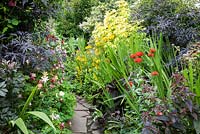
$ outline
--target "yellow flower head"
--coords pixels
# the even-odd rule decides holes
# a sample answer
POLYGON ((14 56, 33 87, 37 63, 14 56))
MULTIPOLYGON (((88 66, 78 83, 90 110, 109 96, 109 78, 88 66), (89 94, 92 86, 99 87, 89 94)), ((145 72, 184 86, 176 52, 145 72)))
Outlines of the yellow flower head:
POLYGON ((86 51, 88 49, 92 49, 92 47, 93 46, 89 45, 85 47, 86 51))
POLYGON ((48 76, 48 73, 46 72, 41 73, 44 75, 42 76, 48 76))

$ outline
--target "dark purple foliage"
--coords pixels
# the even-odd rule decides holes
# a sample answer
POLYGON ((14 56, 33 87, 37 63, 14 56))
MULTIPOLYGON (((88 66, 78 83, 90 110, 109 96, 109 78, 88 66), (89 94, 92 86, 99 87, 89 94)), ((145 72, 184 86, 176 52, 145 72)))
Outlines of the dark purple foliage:
POLYGON ((143 134, 147 134, 156 133, 161 134, 159 133, 168 134, 172 134, 176 133, 180 134, 185 133, 195 133, 195 130, 193 124, 194 119, 195 121, 199 120, 200 115, 200 111, 199 106, 193 103, 193 100, 195 95, 190 91, 189 92, 189 88, 184 86, 185 79, 182 75, 178 74, 173 74, 172 76, 173 82, 171 87, 172 91, 171 99, 163 100, 160 104, 156 104, 153 108, 148 111, 150 112, 144 112, 142 116, 144 127, 142 133, 143 134), (160 112, 155 112, 155 111, 159 111, 160 112), (156 113, 157 114, 152 114, 152 113, 156 113))

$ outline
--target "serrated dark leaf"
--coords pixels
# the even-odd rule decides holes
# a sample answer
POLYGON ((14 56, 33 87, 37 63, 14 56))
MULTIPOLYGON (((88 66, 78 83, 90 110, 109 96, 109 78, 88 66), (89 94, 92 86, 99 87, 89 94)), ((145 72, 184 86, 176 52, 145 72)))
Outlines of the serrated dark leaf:
POLYGON ((168 126, 167 128, 166 126, 165 130, 165 134, 171 134, 171 132, 168 126))
POLYGON ((197 120, 198 120, 198 115, 195 113, 193 113, 191 114, 194 119, 197 120))
POLYGON ((161 116, 156 116, 156 119, 160 121, 170 121, 169 118, 169 117, 163 115, 161 116))
POLYGON ((143 124, 146 126, 151 126, 153 124, 151 122, 147 121, 143 124))
POLYGON ((22 0, 22 4, 24 8, 24 5, 29 1, 27 0, 22 0))
POLYGON ((178 122, 176 122, 172 124, 173 127, 182 131, 185 132, 185 128, 184 125, 178 122))
POLYGON ((175 116, 170 116, 170 119, 172 122, 173 123, 177 122, 177 117, 175 116))
POLYGON ((142 134, 153 134, 152 131, 147 128, 143 128, 142 130, 142 134))
POLYGON ((193 105, 191 100, 187 100, 189 101, 186 101, 186 104, 190 112, 192 113, 192 111, 193 105))

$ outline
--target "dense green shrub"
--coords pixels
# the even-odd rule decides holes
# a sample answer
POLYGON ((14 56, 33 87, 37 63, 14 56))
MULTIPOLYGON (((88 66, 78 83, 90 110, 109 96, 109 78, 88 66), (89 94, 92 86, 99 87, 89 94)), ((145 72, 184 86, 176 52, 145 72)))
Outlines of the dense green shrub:
POLYGON ((56 2, 52 0, 51 1, 41 0, 32 0, 34 1, 26 0, 19 1, 13 0, 7 0, 5 1, 1 1, 0 4, 1 5, 0 12, 0 30, 1 34, 4 33, 19 31, 33 31, 35 26, 35 25, 39 25, 41 21, 46 20, 47 20, 49 16, 56 16, 55 14, 59 11, 57 10, 61 10, 59 4, 60 6, 61 1, 56 1, 56 2))
POLYGON ((69 2, 63 2, 63 5, 61 6, 65 7, 64 10, 62 10, 58 16, 57 21, 57 27, 56 29, 58 32, 66 37, 68 37, 72 36, 77 37, 81 35, 83 35, 83 31, 80 29, 78 25, 84 20, 84 18, 90 15, 92 5, 96 2, 95 1, 89 0, 73 0, 69 2))
POLYGON ((193 1, 188 2, 183 0, 180 1, 176 0, 142 0, 136 4, 136 11, 134 11, 135 9, 134 7, 133 12, 133 20, 138 19, 143 20, 142 25, 146 27, 146 32, 150 35, 158 34, 161 33, 167 38, 169 38, 170 42, 176 45, 182 46, 186 46, 190 41, 198 40, 200 36, 199 37, 200 23, 200 14, 199 10, 195 7, 193 1))

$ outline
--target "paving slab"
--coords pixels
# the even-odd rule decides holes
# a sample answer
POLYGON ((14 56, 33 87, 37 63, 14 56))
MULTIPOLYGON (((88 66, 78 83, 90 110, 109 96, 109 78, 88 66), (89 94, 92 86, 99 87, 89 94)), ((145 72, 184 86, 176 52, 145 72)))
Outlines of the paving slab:
POLYGON ((99 124, 95 122, 91 122, 92 120, 91 114, 90 114, 89 110, 91 107, 92 106, 88 104, 85 100, 78 96, 76 97, 77 99, 77 104, 75 109, 75 113, 71 121, 72 125, 71 126, 72 134, 104 134, 99 130, 97 130, 101 128, 98 128, 99 124))
POLYGON ((89 111, 89 109, 81 104, 79 103, 77 103, 75 110, 76 111, 89 111))
POLYGON ((92 134, 101 134, 103 133, 99 130, 94 130, 96 131, 92 131, 92 134))
POLYGON ((81 117, 86 114, 80 111, 75 111, 75 114, 72 120, 71 119, 72 124, 71 129, 73 133, 87 133, 87 125, 86 127, 87 122, 87 118, 81 117))

